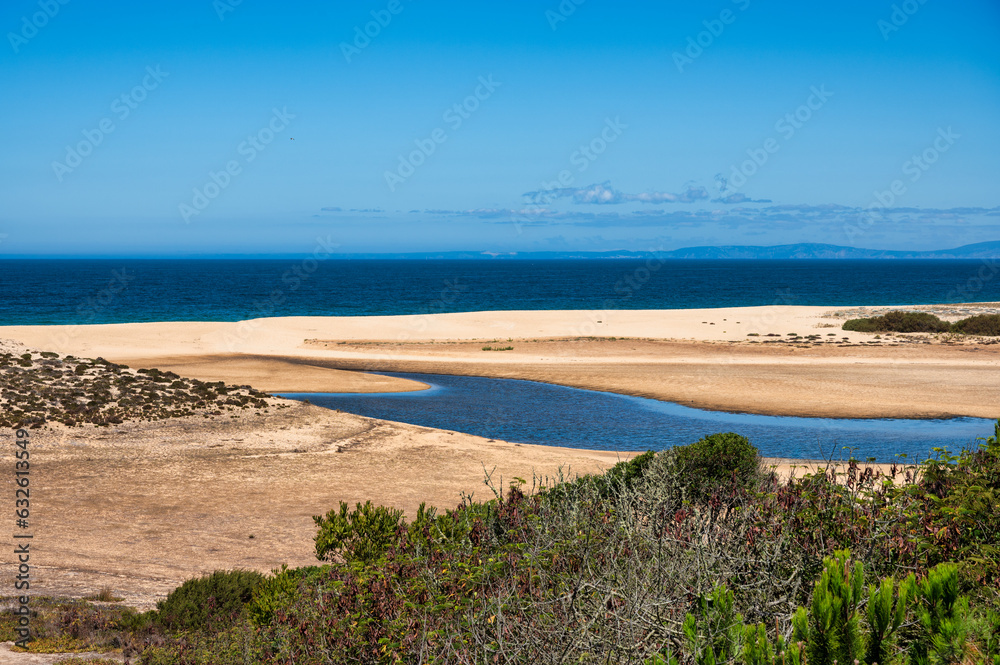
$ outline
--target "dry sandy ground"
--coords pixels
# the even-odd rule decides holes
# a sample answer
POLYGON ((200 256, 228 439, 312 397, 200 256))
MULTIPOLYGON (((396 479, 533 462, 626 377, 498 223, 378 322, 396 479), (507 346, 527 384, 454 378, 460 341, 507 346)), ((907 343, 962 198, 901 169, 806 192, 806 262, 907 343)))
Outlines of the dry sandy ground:
MULTIPOLYGON (((313 553, 314 515, 324 514, 342 500, 351 503, 368 500, 414 512, 421 501, 442 508, 455 508, 464 492, 479 498, 493 495, 484 483, 486 470, 492 471, 498 487, 517 475, 531 482, 534 474, 598 472, 623 458, 614 453, 530 446, 366 418, 288 401, 289 407, 258 416, 187 418, 161 423, 129 423, 113 428, 49 426, 30 432, 34 591, 48 595, 83 597, 107 586, 133 606, 148 607, 184 580, 203 572, 240 567, 266 571, 286 563, 293 566, 317 563, 313 553)), ((12 588, 15 563, 10 550, 0 556, 0 588, 12 588)))
POLYGON ((71 654, 63 653, 53 654, 37 653, 29 653, 12 650, 13 642, 0 643, 0 665, 54 665, 75 658, 83 659, 90 658, 97 658, 119 662, 124 662, 124 658, 119 654, 111 653, 84 652, 71 654))
MULTIPOLYGON (((343 370, 403 371, 521 378, 656 398, 702 408, 779 415, 843 417, 1000 417, 1000 340, 920 335, 878 336, 840 330, 843 319, 882 310, 812 307, 770 306, 703 310, 488 312, 389 317, 288 317, 229 323, 184 322, 79 326, 1 327, 0 337, 13 338, 35 348, 88 357, 100 356, 135 367, 152 366, 205 380, 222 380, 277 392, 372 392, 419 389, 422 383, 343 370), (515 347, 506 351, 482 351, 483 347, 515 347), (803 336, 791 343, 789 333, 803 336)), ((924 307, 951 320, 979 312, 1000 312, 997 302, 970 305, 924 307)))

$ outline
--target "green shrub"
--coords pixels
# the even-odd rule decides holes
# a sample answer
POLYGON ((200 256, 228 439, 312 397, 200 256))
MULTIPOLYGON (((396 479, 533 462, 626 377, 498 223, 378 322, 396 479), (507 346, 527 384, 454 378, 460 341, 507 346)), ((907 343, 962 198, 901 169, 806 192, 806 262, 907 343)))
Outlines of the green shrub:
POLYGON ((951 331, 951 324, 930 313, 918 312, 891 311, 881 316, 848 320, 842 325, 843 330, 862 332, 899 332, 903 333, 924 332, 934 333, 951 331))
POLYGON ((872 333, 895 332, 907 333, 918 332, 938 333, 945 332, 954 332, 963 334, 987 336, 1000 336, 1000 314, 986 314, 974 316, 952 323, 943 320, 932 314, 924 312, 913 312, 893 311, 881 316, 848 320, 842 325, 843 330, 872 333))
POLYGON ((952 330, 959 333, 972 335, 991 336, 1000 336, 1000 314, 985 314, 973 316, 956 322, 952 325, 952 330))
POLYGON ((340 502, 340 511, 330 510, 326 516, 314 516, 314 520, 318 527, 318 532, 315 538, 315 549, 317 558, 321 560, 332 560, 335 555, 339 554, 349 561, 356 561, 365 564, 377 561, 395 541, 404 524, 402 510, 374 505, 368 500, 364 505, 358 503, 355 510, 350 511, 347 502, 340 502))
POLYGON ((465 497, 457 508, 441 514, 422 506, 409 525, 395 510, 358 504, 352 511, 346 504, 319 519, 318 549, 331 565, 282 571, 257 586, 243 620, 219 631, 216 644, 202 635, 167 635, 172 644, 161 662, 232 663, 598 662, 655 665, 822 665, 826 663, 869 665, 1000 665, 1000 599, 993 574, 999 536, 995 489, 1000 479, 994 436, 979 450, 922 467, 919 477, 898 484, 850 464, 841 474, 833 467, 785 483, 770 475, 754 477, 756 452, 745 438, 730 433, 711 435, 692 445, 639 456, 599 475, 562 482, 527 496, 517 483, 484 502, 465 497), (676 500, 693 477, 702 480, 708 501, 681 503, 676 500), (942 559, 960 563, 956 573, 931 567, 942 559), (189 650, 197 638, 207 645, 203 657, 189 650))
POLYGON ((698 665, 711 665, 728 662, 735 657, 739 650, 744 631, 743 617, 733 610, 734 595, 723 584, 715 588, 710 595, 699 597, 696 607, 696 613, 688 613, 682 626, 686 646, 698 665))
POLYGON ((860 561, 851 566, 848 551, 837 551, 834 556, 825 558, 821 577, 814 588, 810 611, 800 608, 793 617, 794 640, 806 643, 807 662, 813 665, 833 665, 837 663, 855 663, 861 658, 863 646, 860 628, 860 605, 862 597, 864 570, 860 561))
POLYGON ((869 665, 888 662, 893 652, 896 640, 896 635, 902 625, 916 592, 916 578, 911 572, 898 586, 894 595, 894 582, 892 578, 884 578, 879 585, 871 584, 868 588, 868 602, 866 608, 868 623, 868 633, 865 660, 869 665))
POLYGON ((901 514, 900 526, 912 534, 908 539, 914 543, 919 562, 928 568, 937 564, 951 561, 958 564, 963 591, 973 593, 996 585, 1000 578, 1000 511, 996 510, 1000 501, 1000 420, 995 425, 995 435, 985 439, 978 449, 964 451, 959 455, 948 455, 946 451, 939 451, 939 459, 927 460, 923 465, 919 483, 903 488, 895 503, 908 507, 901 514))
POLYGON ((792 640, 786 644, 779 629, 772 645, 764 624, 744 625, 742 616, 733 611, 733 594, 721 585, 708 596, 699 598, 695 613, 688 613, 683 624, 686 652, 696 665, 732 663, 739 652, 745 665, 815 665, 908 663, 912 665, 944 665, 973 662, 994 665, 1000 658, 996 636, 1000 627, 1000 616, 990 610, 976 622, 969 608, 969 600, 959 594, 957 568, 949 563, 934 567, 919 585, 911 572, 898 586, 892 578, 883 578, 880 584, 870 584, 865 595, 863 563, 851 560, 849 551, 843 550, 824 558, 822 574, 815 585, 809 609, 800 606, 792 617, 792 640), (907 637, 901 645, 908 651, 906 660, 898 658, 897 635, 906 626, 907 637))
POLYGON ((691 498, 695 499, 704 498, 719 488, 727 486, 745 487, 755 478, 760 468, 759 452, 746 437, 732 432, 709 434, 691 445, 675 447, 676 468, 681 480, 688 486, 691 498))
POLYGON ((255 587, 252 599, 247 607, 249 618, 255 626, 264 627, 269 626, 275 616, 275 612, 288 603, 293 602, 297 599, 300 593, 302 584, 318 584, 324 573, 329 572, 329 566, 312 566, 290 569, 285 565, 271 577, 266 577, 255 587))
POLYGON ((968 650, 969 620, 970 616, 968 598, 959 595, 958 567, 953 564, 942 564, 930 570, 927 578, 918 585, 916 615, 923 633, 909 645, 910 663, 921 664, 927 663, 942 664, 963 662, 968 650))
POLYGON ((639 480, 643 478, 654 459, 656 455, 654 451, 648 451, 631 459, 620 462, 604 473, 596 476, 590 476, 586 479, 593 482, 599 496, 604 499, 612 497, 616 490, 621 490, 633 487, 639 480))
POLYGON ((157 604, 156 623, 169 630, 188 630, 195 631, 211 627, 216 629, 233 622, 253 596, 254 590, 265 577, 256 571, 234 570, 230 571, 217 571, 207 576, 188 580, 157 604))

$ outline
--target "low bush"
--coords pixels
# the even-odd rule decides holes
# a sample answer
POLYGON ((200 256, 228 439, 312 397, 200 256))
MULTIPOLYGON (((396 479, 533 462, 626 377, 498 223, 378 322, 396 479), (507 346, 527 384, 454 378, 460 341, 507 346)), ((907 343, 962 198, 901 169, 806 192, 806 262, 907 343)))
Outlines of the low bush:
POLYGON ((195 631, 209 628, 216 629, 233 623, 242 612, 244 607, 253 597, 254 591, 265 577, 258 572, 242 570, 217 571, 207 576, 188 580, 157 604, 155 622, 167 630, 180 631, 195 631))
POLYGON ((951 332, 970 335, 993 336, 1000 336, 1000 314, 986 314, 973 316, 953 323, 945 321, 930 313, 915 312, 892 311, 880 316, 847 320, 842 326, 843 330, 872 333, 894 332, 907 333, 921 332, 926 333, 940 333, 951 332))
POLYGON ((959 333, 971 335, 992 336, 1000 336, 1000 314, 985 314, 973 316, 956 322, 952 325, 952 330, 959 333))
POLYGON ((706 498, 716 491, 729 486, 743 488, 747 487, 760 471, 760 461, 759 452, 746 437, 732 432, 709 435, 692 444, 675 448, 677 471, 681 476, 681 482, 688 486, 690 497, 695 500, 706 498))
POLYGON ((371 563, 381 558, 392 543, 396 541, 397 535, 403 524, 403 512, 397 509, 374 505, 368 500, 364 505, 358 503, 355 510, 350 510, 347 502, 341 502, 339 511, 331 510, 324 516, 317 516, 313 518, 319 530, 315 539, 316 555, 319 560, 331 560, 338 555, 349 561, 357 561, 361 563, 371 563))
POLYGON ((848 320, 842 325, 843 330, 862 332, 898 332, 905 333, 924 332, 928 333, 949 332, 951 328, 951 324, 930 313, 918 312, 891 311, 881 316, 848 320))
POLYGON ((733 433, 713 434, 687 446, 640 455, 602 474, 558 482, 526 495, 519 479, 487 501, 464 501, 442 514, 422 506, 410 522, 393 508, 347 503, 317 519, 316 554, 330 564, 282 570, 254 584, 237 583, 220 573, 219 585, 252 589, 250 596, 234 594, 226 612, 201 615, 187 606, 210 607, 217 603, 209 577, 187 583, 168 597, 156 614, 183 616, 183 634, 154 627, 143 639, 142 664, 176 663, 370 663, 637 663, 645 665, 924 665, 1000 665, 1000 510, 1000 422, 978 449, 932 459, 904 471, 859 467, 856 460, 785 481, 759 471, 757 451, 746 438, 733 433))

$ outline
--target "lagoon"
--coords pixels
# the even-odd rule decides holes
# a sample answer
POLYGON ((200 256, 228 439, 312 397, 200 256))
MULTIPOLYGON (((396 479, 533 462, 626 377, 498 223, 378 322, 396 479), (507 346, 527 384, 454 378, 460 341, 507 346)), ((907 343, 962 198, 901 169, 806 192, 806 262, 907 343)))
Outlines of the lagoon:
POLYGON ((461 432, 505 441, 577 448, 622 451, 658 450, 691 443, 701 437, 716 432, 733 431, 747 436, 765 457, 801 459, 856 459, 890 462, 905 454, 907 462, 931 457, 936 446, 955 452, 978 445, 976 438, 992 435, 994 421, 980 418, 926 419, 842 419, 790 417, 708 411, 651 399, 522 380, 409 373, 380 373, 419 381, 431 386, 428 390, 398 393, 287 393, 282 396, 366 416, 461 432))

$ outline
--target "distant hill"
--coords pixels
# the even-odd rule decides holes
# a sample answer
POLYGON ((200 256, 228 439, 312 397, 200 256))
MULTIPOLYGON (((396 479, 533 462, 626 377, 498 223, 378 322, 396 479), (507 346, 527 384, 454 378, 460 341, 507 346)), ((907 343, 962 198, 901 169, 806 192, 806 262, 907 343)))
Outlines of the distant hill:
POLYGON ((773 246, 705 246, 684 248, 665 252, 631 251, 624 250, 600 252, 486 252, 464 251, 377 254, 352 254, 334 255, 339 258, 376 259, 503 259, 509 260, 548 259, 591 259, 598 258, 621 259, 656 258, 667 259, 969 259, 1000 258, 1000 240, 967 245, 952 249, 920 251, 868 249, 817 243, 803 243, 773 246))
POLYGON ((952 249, 921 251, 889 250, 877 250, 816 243, 807 243, 773 246, 740 246, 694 247, 675 250, 664 254, 671 258, 730 258, 753 259, 972 259, 1000 257, 1000 240, 967 245, 952 249))
MULTIPOLYGON (((333 259, 430 260, 440 259, 461 260, 534 260, 557 259, 644 259, 648 258, 671 259, 1000 259, 1000 240, 966 245, 952 249, 920 251, 868 249, 817 243, 805 243, 771 246, 734 245, 730 246, 698 246, 660 252, 650 251, 615 250, 599 252, 573 251, 508 252, 480 251, 461 251, 386 253, 346 253, 329 255, 333 259)), ((197 254, 161 256, 134 256, 129 258, 232 259, 301 259, 305 255, 288 253, 254 254, 197 254)), ((83 257, 59 255, 38 255, 0 256, 0 259, 72 258, 122 258, 116 255, 83 257)))

